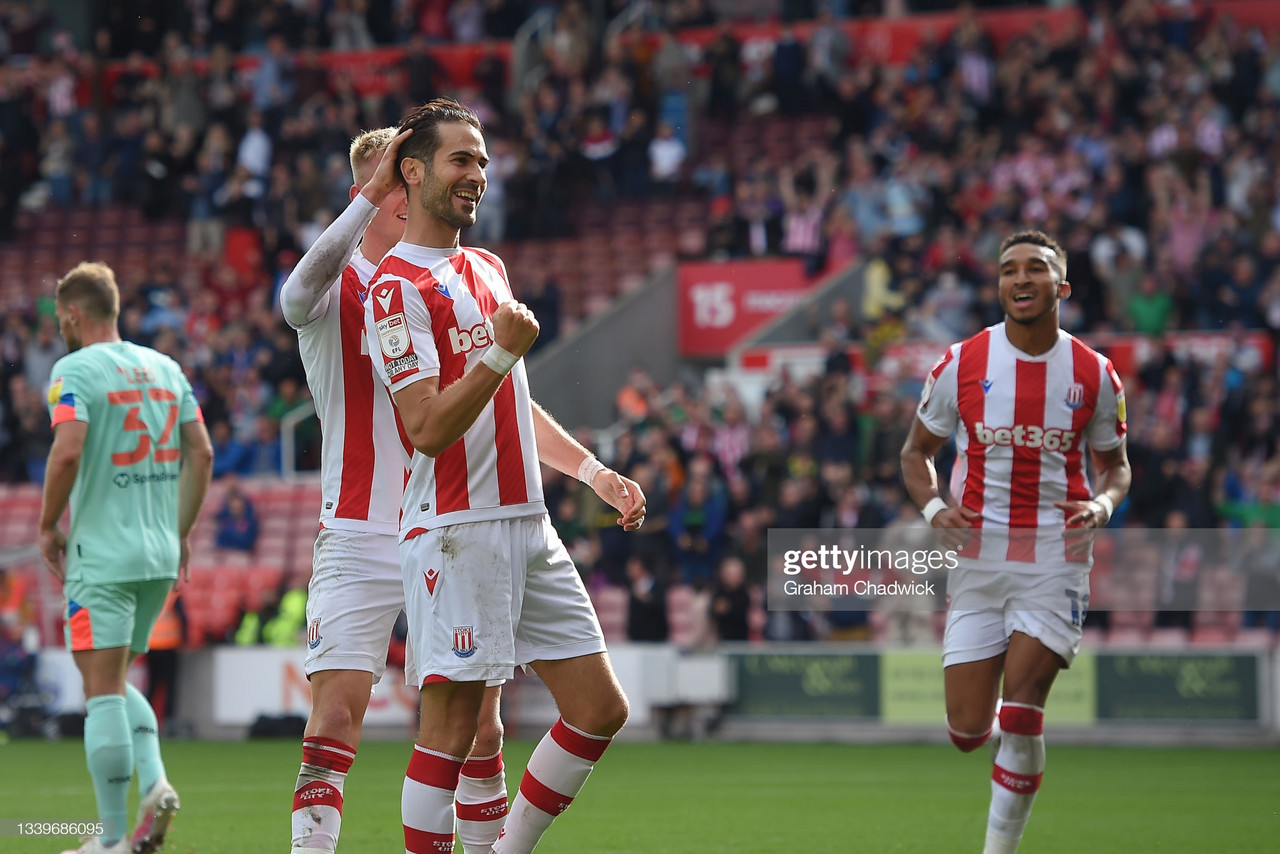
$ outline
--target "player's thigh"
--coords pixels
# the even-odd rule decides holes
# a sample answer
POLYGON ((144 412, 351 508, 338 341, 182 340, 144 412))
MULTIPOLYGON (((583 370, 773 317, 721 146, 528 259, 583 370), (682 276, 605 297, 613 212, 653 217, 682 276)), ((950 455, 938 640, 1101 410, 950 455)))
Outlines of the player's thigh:
POLYGON ((400 552, 404 593, 417 685, 434 678, 463 682, 494 682, 510 678, 515 662, 514 626, 519 612, 523 570, 509 520, 455 524, 434 529, 401 543, 400 552))
POLYGON ((395 536, 328 529, 323 529, 317 538, 314 553, 314 568, 308 591, 307 614, 308 619, 306 672, 310 675, 323 671, 361 671, 369 673, 376 682, 384 671, 389 641, 396 620, 404 605, 404 590, 397 542, 395 536))
POLYGON ((357 746, 363 720, 370 700, 374 679, 373 674, 365 670, 343 669, 324 669, 309 675, 312 698, 312 710, 303 735, 337 738, 353 746, 357 746))
POLYGON ((64 637, 68 650, 75 652, 87 650, 129 647, 133 644, 138 606, 138 581, 113 584, 89 584, 79 581, 67 581, 64 587, 65 609, 64 637))
POLYGON ((1061 657, 1038 640, 1016 630, 1011 637, 1009 650, 1006 655, 1003 697, 1005 701, 1027 704, 1044 707, 1053 684, 1063 665, 1061 657))
POLYGON ((1025 579, 1025 585, 1015 593, 1006 611, 1006 626, 1011 638, 1005 669, 1004 698, 1011 701, 1043 705, 1059 670, 1070 666, 1079 650, 1089 599, 1089 580, 1087 571, 1072 566, 1025 579))
POLYGON ((1039 641, 1061 659, 1061 666, 1068 668, 1078 652, 1088 608, 1090 593, 1088 570, 1082 570, 1076 566, 1066 566, 1031 576, 1019 577, 1021 584, 1012 594, 1006 612, 1006 628, 1009 634, 1019 632, 1039 641))
POLYGON ((983 568, 965 560, 960 566, 950 571, 947 581, 948 608, 943 641, 943 662, 946 667, 989 659, 1003 654, 1008 645, 1008 632, 1005 626, 1004 609, 1009 597, 1009 580, 1001 573, 983 568))
POLYGON ((1005 653, 1009 642, 1003 611, 1007 595, 1008 581, 1000 574, 965 561, 948 575, 948 609, 943 641, 944 687, 949 725, 956 731, 975 735, 984 732, 990 727, 998 694, 1005 653))
POLYGON ((131 653, 140 654, 148 651, 151 634, 162 610, 169 593, 173 588, 174 580, 168 579, 154 580, 135 582, 136 590, 134 599, 135 605, 133 620, 133 631, 130 646, 131 653))
POLYGON ((599 621, 577 569, 546 515, 519 520, 527 568, 524 580, 523 599, 515 634, 517 663, 524 663, 569 659, 605 652, 605 643, 599 621))
POLYGON ((555 699, 562 718, 570 725, 592 735, 611 737, 625 724, 629 711, 628 701, 613 669, 607 653, 601 652, 564 659, 536 660, 530 665, 546 685, 555 699))
POLYGON ((1005 661, 1005 653, 990 658, 951 665, 944 668, 944 686, 947 720, 949 726, 958 733, 974 736, 984 733, 991 727, 995 712, 1005 661))

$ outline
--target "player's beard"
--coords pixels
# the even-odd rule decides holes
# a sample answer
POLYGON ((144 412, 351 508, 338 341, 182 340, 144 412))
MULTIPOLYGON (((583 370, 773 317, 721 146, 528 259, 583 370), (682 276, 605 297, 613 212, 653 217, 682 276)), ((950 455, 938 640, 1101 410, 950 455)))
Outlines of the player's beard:
POLYGON ((467 228, 475 224, 479 200, 469 213, 458 212, 454 204, 454 194, 455 187, 443 184, 432 177, 430 184, 425 188, 421 196, 421 205, 425 213, 446 223, 452 228, 457 229, 467 228))

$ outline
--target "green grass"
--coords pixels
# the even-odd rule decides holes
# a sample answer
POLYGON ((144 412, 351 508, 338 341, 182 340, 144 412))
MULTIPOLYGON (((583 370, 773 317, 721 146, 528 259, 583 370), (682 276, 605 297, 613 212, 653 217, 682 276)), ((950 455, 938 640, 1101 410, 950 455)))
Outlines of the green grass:
MULTIPOLYGON (((791 852, 950 854, 981 851, 989 789, 989 760, 986 750, 965 757, 942 745, 871 746, 707 743, 703 744, 617 744, 611 749, 578 800, 545 837, 538 854, 741 854, 791 852)), ((1030 854, 1147 854, 1263 854, 1280 850, 1280 750, 1149 749, 1058 747, 1051 745, 1046 780, 1021 849, 1030 854)), ((169 743, 164 747, 169 774, 185 804, 171 834, 168 854, 236 854, 288 851, 290 798, 301 750, 297 742, 169 743)), ((0 746, 0 818, 93 819, 96 811, 79 742, 15 742, 0 746)), ((347 854, 403 851, 399 811, 401 781, 408 754, 408 744, 366 743, 347 785, 341 850, 347 854)), ((0 853, 57 853, 69 840, 0 838, 0 853)), ((505 749, 512 791, 532 744, 513 742, 505 749)))

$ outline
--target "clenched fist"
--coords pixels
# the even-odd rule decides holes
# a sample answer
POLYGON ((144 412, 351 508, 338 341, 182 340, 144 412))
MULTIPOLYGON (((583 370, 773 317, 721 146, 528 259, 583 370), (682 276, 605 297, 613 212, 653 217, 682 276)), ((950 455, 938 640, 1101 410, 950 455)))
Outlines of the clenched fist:
POLYGON ((514 356, 523 356, 537 339, 540 329, 539 323, 529 308, 522 303, 513 300, 501 304, 490 318, 493 330, 494 343, 514 356))

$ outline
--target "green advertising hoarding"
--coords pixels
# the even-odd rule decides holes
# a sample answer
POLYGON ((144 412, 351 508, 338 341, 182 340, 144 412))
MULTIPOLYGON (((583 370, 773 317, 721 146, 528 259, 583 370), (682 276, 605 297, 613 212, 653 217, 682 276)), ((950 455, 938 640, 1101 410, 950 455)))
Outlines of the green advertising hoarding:
POLYGON ((1259 698, 1258 657, 1253 654, 1228 654, 1174 655, 1150 654, 1112 654, 1099 657, 1098 676, 1099 717, 1106 720, 1201 721, 1257 723, 1260 717, 1259 698))
MULTIPOLYGON (((942 725, 945 717, 944 682, 940 653, 936 651, 890 650, 881 655, 880 669, 881 720, 887 724, 915 725, 926 724, 942 725)), ((1082 653, 1075 660, 1071 668, 1060 673, 1052 688, 1052 723, 1087 726, 1097 721, 1095 658, 1090 654, 1082 653)))
POLYGON ((878 718, 880 711, 879 655, 874 653, 751 653, 735 654, 738 698, 733 711, 738 714, 761 717, 878 718))
MULTIPOLYGON (((889 725, 944 725, 943 669, 938 649, 921 650, 889 650, 882 653, 796 650, 729 653, 735 661, 738 697, 733 712, 741 716, 762 717, 878 720, 889 725)), ((1257 654, 1117 653, 1080 653, 1071 668, 1060 673, 1052 690, 1049 719, 1053 725, 1089 726, 1099 722, 1174 721, 1257 724, 1261 722, 1259 660, 1257 654)))

